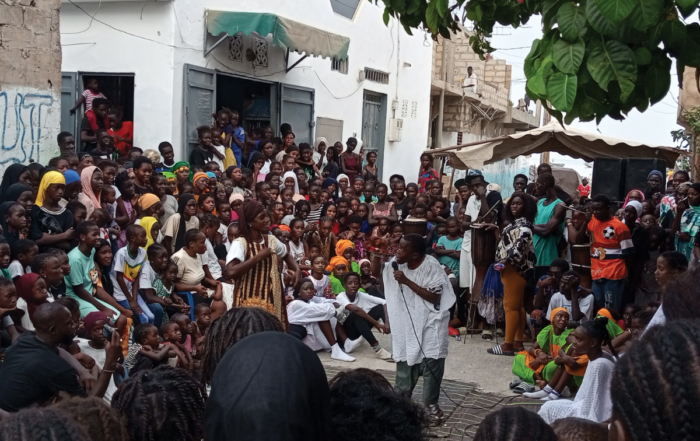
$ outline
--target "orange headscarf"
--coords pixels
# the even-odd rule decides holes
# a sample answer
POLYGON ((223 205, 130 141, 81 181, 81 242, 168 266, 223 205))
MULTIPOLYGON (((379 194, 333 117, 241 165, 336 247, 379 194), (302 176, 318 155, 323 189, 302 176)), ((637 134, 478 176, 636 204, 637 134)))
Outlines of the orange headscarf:
POLYGON ((566 308, 562 307, 557 307, 552 310, 550 314, 550 322, 553 322, 556 315, 560 312, 565 312, 569 315, 570 315, 568 310, 566 308))
POLYGON ((283 225, 279 225, 278 228, 283 231, 290 232, 291 232, 291 230, 289 226, 282 224, 283 225))
POLYGON ((608 309, 604 308, 602 309, 600 309, 597 314, 599 316, 603 316, 614 322, 614 320, 611 313, 610 313, 608 309))
POLYGON ((349 240, 345 239, 342 239, 337 241, 335 250, 336 252, 336 256, 343 256, 343 252, 348 248, 355 248, 353 242, 349 240))
POLYGON ((336 256, 331 259, 330 264, 326 267, 326 271, 332 272, 336 266, 342 264, 346 266, 347 267, 349 267, 348 261, 344 258, 340 256, 336 256))
POLYGON ((209 177, 206 173, 202 172, 196 172, 193 178, 193 185, 196 185, 196 183, 199 179, 204 178, 209 179, 209 177))

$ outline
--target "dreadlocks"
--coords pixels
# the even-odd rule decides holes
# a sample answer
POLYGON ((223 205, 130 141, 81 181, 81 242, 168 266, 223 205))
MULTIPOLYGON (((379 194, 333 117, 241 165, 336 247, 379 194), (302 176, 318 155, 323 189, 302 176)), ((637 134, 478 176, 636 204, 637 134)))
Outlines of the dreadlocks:
POLYGON ((617 363, 611 383, 611 393, 613 408, 613 420, 622 421, 633 441, 654 441, 664 439, 672 439, 676 441, 688 441, 700 439, 700 427, 697 423, 697 413, 695 404, 700 398, 700 324, 695 320, 679 320, 665 325, 649 328, 642 339, 638 340, 626 354, 617 363))
POLYGON ((523 440, 556 441, 557 438, 552 429, 540 416, 519 406, 508 407, 507 405, 496 412, 490 414, 481 422, 473 439, 475 441, 510 441, 523 440))
POLYGON ((210 383, 219 362, 230 348, 244 337, 258 332, 273 331, 285 332, 282 325, 276 317, 263 309, 242 307, 229 310, 222 316, 212 322, 210 328, 206 334, 202 360, 202 380, 204 384, 210 383))
POLYGON ((50 408, 27 408, 6 417, 0 423, 0 438, 4 441, 30 441, 39 440, 62 441, 90 441, 90 439, 79 427, 76 423, 58 410, 50 408))
POLYGON ((110 408, 103 399, 92 397, 86 398, 75 397, 62 401, 52 408, 62 412, 80 426, 83 431, 87 434, 92 441, 129 441, 129 435, 126 428, 124 418, 114 409, 110 408))
POLYGON ((202 439, 204 434, 202 425, 204 406, 204 400, 197 383, 186 371, 168 366, 160 366, 152 370, 142 371, 123 382, 113 396, 111 406, 126 416, 128 432, 132 440, 147 441, 192 441, 202 439))

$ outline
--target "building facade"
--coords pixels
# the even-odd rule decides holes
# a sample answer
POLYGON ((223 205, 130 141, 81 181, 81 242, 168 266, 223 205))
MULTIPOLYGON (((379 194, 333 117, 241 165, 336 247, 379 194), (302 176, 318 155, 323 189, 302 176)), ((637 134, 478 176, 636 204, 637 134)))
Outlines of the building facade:
MULTIPOLYGON (((427 147, 433 43, 428 35, 416 30, 411 37, 394 19, 384 25, 382 5, 358 0, 305 0, 301 3, 268 0, 229 2, 219 0, 135 1, 70 2, 64 1, 61 12, 64 81, 73 84, 73 94, 81 93, 87 78, 97 77, 107 98, 122 108, 125 120, 134 121, 134 146, 155 149, 161 141, 171 141, 179 158, 187 158, 196 141, 196 126, 212 123, 211 113, 223 107, 238 111, 248 133, 254 127, 270 125, 277 137, 281 123, 291 123, 297 144, 325 136, 331 144, 352 137, 364 140, 364 151, 376 150, 383 178, 398 172, 413 180, 418 168, 418 156, 427 147)), ((62 129, 77 131, 78 118, 61 118, 62 129)))

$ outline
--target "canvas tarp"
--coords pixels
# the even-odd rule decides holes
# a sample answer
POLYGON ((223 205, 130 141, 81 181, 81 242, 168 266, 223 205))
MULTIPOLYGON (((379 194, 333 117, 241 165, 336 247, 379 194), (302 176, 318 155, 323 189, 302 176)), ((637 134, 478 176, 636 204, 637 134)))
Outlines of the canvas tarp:
POLYGON ((246 12, 209 10, 207 14, 207 30, 213 37, 225 33, 232 36, 240 33, 248 36, 255 32, 262 37, 272 34, 272 44, 279 46, 311 56, 329 57, 339 60, 346 60, 350 42, 349 38, 303 24, 275 14, 246 12))
POLYGON ((483 169, 484 164, 490 164, 504 159, 537 153, 554 152, 589 161, 599 157, 612 158, 663 158, 667 164, 674 164, 679 155, 683 153, 680 149, 648 145, 630 141, 621 140, 569 127, 563 128, 558 122, 553 120, 549 124, 529 131, 521 132, 468 146, 430 150, 425 151, 438 156, 450 156, 449 166, 459 169, 483 169))

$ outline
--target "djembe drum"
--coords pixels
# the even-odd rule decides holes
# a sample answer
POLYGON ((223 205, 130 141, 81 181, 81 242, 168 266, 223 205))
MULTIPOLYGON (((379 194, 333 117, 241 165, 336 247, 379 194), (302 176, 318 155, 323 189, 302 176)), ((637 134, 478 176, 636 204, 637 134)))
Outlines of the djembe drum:
POLYGON ((589 289, 592 287, 591 266, 591 257, 590 244, 581 244, 579 245, 571 245, 571 253, 572 269, 576 271, 580 278, 580 283, 582 287, 589 289))
POLYGON ((418 234, 421 236, 426 236, 427 232, 427 220, 423 219, 410 218, 403 220, 402 225, 404 234, 418 234))

